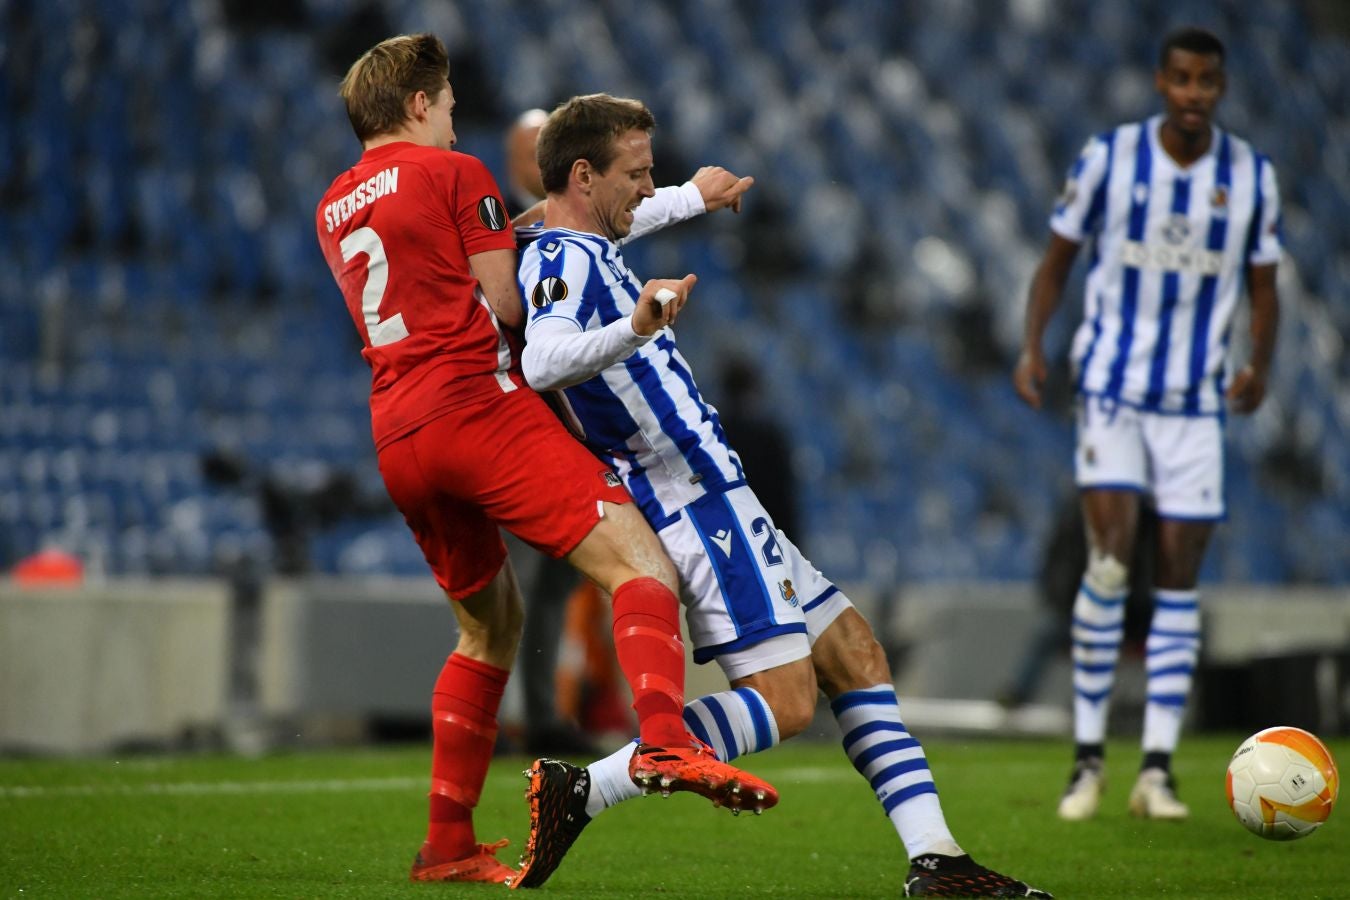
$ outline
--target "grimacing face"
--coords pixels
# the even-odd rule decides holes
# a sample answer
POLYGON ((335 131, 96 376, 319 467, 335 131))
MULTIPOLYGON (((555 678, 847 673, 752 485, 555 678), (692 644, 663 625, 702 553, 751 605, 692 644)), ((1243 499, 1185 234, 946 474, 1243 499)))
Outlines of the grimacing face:
POLYGON ((1210 132, 1215 108, 1225 91, 1225 77, 1220 57, 1214 54, 1204 54, 1173 48, 1168 54, 1165 66, 1157 71, 1154 85, 1164 101, 1167 124, 1183 135, 1196 138, 1210 132))
POLYGON ((615 138, 617 153, 605 172, 593 171, 589 203, 598 231, 612 240, 617 240, 628 235, 634 222, 633 210, 646 198, 655 194, 652 176, 653 158, 651 136, 643 130, 633 129, 615 138))

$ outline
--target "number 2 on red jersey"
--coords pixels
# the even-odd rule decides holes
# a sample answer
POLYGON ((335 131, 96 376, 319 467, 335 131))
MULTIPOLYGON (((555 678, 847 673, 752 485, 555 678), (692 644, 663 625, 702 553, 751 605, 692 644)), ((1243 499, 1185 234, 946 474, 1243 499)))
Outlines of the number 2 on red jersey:
POLYGON ((344 262, 350 262, 357 254, 365 253, 367 257, 367 278, 362 294, 362 310, 370 346, 377 347, 394 343, 409 336, 401 313, 397 313, 384 320, 380 320, 380 308, 388 282, 388 262, 381 239, 374 229, 368 226, 356 229, 339 243, 344 262))

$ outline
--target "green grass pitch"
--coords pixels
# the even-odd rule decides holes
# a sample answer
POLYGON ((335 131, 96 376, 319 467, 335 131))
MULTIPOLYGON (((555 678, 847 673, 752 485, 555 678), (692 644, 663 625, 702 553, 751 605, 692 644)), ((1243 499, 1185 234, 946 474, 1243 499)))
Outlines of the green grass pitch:
MULTIPOLYGON (((136 757, 74 761, 0 759, 0 897, 17 898, 217 897, 244 898, 496 896, 497 886, 417 885, 406 882, 407 867, 424 833, 427 747, 280 754, 257 760, 212 756, 136 757)), ((1222 773, 1241 736, 1187 737, 1174 767, 1193 817, 1185 824, 1136 821, 1124 809, 1138 755, 1131 743, 1112 743, 1106 803, 1097 820, 1073 825, 1056 820, 1055 803, 1068 769, 1066 743, 928 739, 926 744, 950 825, 958 839, 978 860, 1066 898, 1203 897, 1349 898, 1350 894, 1350 810, 1340 810, 1311 838, 1284 844, 1264 841, 1244 831, 1226 807, 1222 773)), ((901 897, 906 867, 900 843, 866 786, 834 744, 789 744, 747 761, 747 768, 772 780, 782 792, 782 803, 761 817, 734 817, 693 796, 646 797, 607 812, 591 824, 561 868, 535 896, 594 898, 763 896, 839 898, 901 897)), ((477 816, 479 840, 512 839, 501 858, 513 862, 526 838, 523 757, 495 761, 477 816)), ((1330 742, 1342 762, 1350 761, 1350 739, 1330 742)))

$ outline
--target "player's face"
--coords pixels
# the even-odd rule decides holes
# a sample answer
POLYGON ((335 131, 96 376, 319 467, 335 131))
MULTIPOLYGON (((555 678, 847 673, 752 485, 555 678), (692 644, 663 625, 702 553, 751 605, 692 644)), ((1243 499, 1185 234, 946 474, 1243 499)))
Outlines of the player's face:
POLYGON ((457 140, 453 124, 453 112, 455 103, 453 91, 447 80, 444 88, 434 99, 428 109, 428 121, 431 129, 434 146, 448 150, 452 149, 457 140))
POLYGON ((1186 135, 1197 136, 1208 134, 1215 109, 1224 91, 1225 79, 1220 58, 1212 54, 1201 54, 1174 48, 1169 52, 1165 66, 1157 71, 1155 78, 1156 88, 1164 100, 1167 124, 1186 135))
POLYGON ((617 154, 605 172, 593 174, 590 205, 600 232, 615 241, 628 235, 633 223, 633 211, 643 199, 655 195, 652 174, 653 157, 650 134, 635 128, 616 138, 617 154))

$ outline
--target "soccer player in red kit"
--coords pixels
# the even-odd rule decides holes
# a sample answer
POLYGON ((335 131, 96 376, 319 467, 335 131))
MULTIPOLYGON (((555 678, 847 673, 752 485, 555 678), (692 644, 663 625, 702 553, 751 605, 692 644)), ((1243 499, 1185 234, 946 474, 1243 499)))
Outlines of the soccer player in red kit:
MULTIPOLYGON (((505 843, 477 844, 472 821, 494 746, 497 710, 519 642, 523 617, 520 593, 497 526, 554 557, 563 557, 612 595, 616 656, 633 692, 641 737, 629 767, 633 780, 671 790, 690 789, 732 808, 762 809, 777 801, 772 787, 716 759, 714 752, 687 732, 682 719, 684 666, 674 568, 616 475, 573 439, 538 395, 526 386, 506 330, 522 324, 515 241, 498 188, 481 161, 454 151, 453 97, 444 45, 431 34, 386 39, 355 61, 339 90, 364 153, 357 164, 334 180, 316 209, 317 238, 364 342, 363 355, 372 370, 372 426, 381 474, 454 610, 461 634, 435 685, 432 705, 434 734, 429 831, 411 870, 413 880, 508 882, 516 872, 494 856, 505 843)), ((649 292, 666 287, 683 294, 688 288, 674 280, 650 282, 649 292)), ((679 306, 671 303, 648 327, 660 328, 679 306)))

